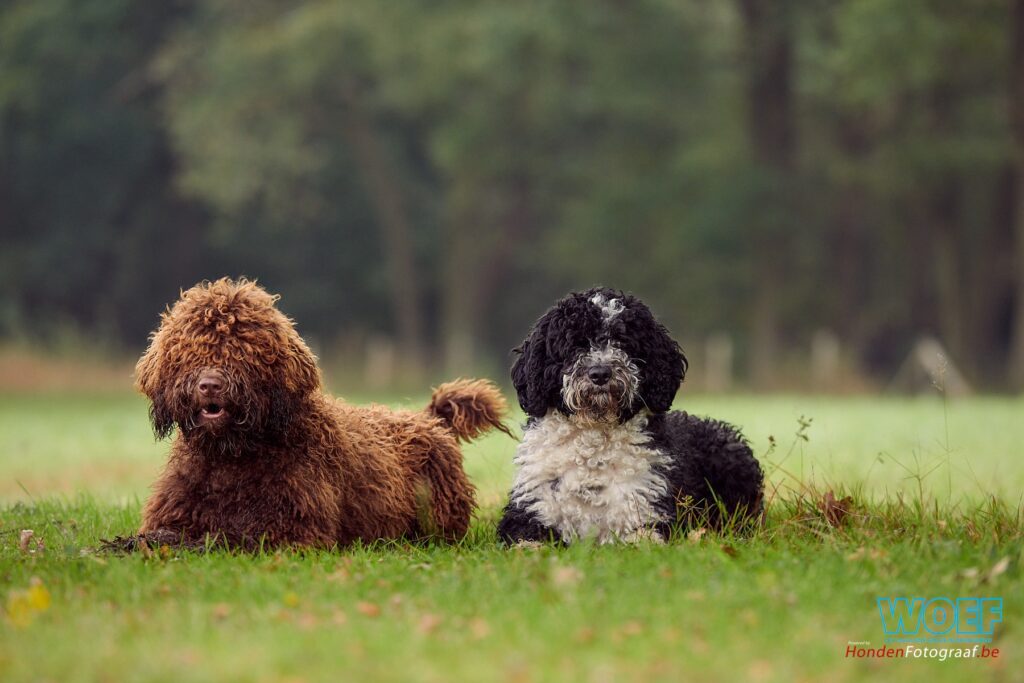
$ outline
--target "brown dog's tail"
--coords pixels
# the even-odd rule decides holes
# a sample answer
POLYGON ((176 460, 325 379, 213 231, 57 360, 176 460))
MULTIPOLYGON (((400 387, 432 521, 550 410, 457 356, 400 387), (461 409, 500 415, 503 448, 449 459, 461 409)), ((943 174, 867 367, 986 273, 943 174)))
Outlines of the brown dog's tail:
POLYGON ((474 380, 458 379, 450 382, 442 384, 434 389, 431 401, 426 410, 430 414, 438 418, 449 427, 458 440, 465 441, 473 440, 493 427, 515 438, 502 420, 507 408, 506 402, 499 390, 494 384, 486 380, 474 380))

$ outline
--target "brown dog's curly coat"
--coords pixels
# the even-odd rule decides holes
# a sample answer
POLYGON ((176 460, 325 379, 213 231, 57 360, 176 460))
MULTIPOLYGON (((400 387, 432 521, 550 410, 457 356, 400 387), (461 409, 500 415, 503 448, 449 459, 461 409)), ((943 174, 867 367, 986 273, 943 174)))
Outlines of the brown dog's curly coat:
POLYGON ((395 411, 380 406, 356 407, 323 394, 316 360, 287 317, 275 307, 276 298, 251 281, 224 279, 191 288, 165 313, 136 369, 136 387, 151 400, 151 416, 157 437, 165 437, 179 427, 167 465, 144 508, 141 536, 167 539, 170 535, 190 544, 209 537, 233 546, 292 544, 325 547, 379 539, 439 537, 452 541, 466 534, 474 504, 473 489, 464 472, 457 439, 468 440, 493 427, 506 430, 501 421, 506 402, 490 382, 459 380, 437 387, 425 412, 395 411))

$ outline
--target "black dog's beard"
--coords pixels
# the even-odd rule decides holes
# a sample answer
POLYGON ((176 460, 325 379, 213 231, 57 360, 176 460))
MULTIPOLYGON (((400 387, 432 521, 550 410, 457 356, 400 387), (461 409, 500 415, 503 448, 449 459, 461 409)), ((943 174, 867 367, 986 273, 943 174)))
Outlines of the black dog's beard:
POLYGON ((621 409, 624 387, 621 382, 611 383, 598 387, 585 378, 581 381, 571 383, 564 393, 564 399, 567 405, 573 413, 589 421, 602 422, 611 422, 617 419, 621 409))
POLYGON ((563 378, 562 399, 573 414, 587 421, 600 422, 617 422, 623 411, 631 406, 637 394, 639 379, 637 368, 624 352, 613 347, 607 347, 603 349, 593 350, 576 361, 570 371, 563 378), (588 376, 589 368, 599 362, 611 367, 612 375, 605 385, 595 385, 588 376))

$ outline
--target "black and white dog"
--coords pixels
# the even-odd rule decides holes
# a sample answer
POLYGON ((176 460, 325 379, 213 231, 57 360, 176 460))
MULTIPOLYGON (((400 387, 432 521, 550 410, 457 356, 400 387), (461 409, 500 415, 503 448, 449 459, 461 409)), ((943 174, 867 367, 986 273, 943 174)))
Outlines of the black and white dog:
POLYGON ((729 424, 669 410, 688 366, 681 349, 641 300, 607 287, 569 294, 541 316, 520 348, 511 376, 528 421, 514 460, 517 470, 510 498, 498 528, 499 538, 506 543, 554 540, 566 543, 588 537, 602 543, 642 539, 666 540, 673 530, 697 523, 715 525, 727 518, 752 519, 762 512, 763 472, 742 435, 729 424))

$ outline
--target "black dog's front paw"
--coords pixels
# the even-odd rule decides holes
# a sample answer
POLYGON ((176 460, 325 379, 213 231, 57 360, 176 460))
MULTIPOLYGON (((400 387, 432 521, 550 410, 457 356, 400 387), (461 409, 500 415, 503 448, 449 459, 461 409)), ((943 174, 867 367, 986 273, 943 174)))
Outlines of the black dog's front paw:
POLYGON ((553 529, 544 525, 536 517, 525 510, 523 505, 510 502, 505 509, 497 530, 499 541, 509 546, 556 541, 561 542, 560 535, 553 529))

